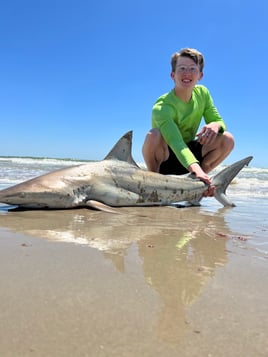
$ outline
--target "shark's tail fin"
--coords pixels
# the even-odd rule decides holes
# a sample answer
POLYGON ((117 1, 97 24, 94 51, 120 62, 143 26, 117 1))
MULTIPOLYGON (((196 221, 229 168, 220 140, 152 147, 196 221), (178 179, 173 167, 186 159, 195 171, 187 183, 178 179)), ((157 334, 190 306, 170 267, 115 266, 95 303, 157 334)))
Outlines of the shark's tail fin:
POLYGON ((227 197, 225 192, 228 186, 236 175, 237 175, 244 166, 249 164, 253 157, 249 156, 227 167, 221 171, 212 178, 212 183, 215 187, 215 197, 219 202, 225 206, 236 206, 227 197))

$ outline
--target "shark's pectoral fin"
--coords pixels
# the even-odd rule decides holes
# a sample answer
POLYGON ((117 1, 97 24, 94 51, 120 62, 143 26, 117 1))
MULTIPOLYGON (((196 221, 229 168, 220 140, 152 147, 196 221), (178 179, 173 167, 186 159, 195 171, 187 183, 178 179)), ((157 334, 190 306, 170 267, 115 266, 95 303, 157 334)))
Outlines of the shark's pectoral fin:
POLYGON ((95 209, 98 210, 110 213, 114 213, 118 214, 120 212, 116 210, 116 209, 102 203, 98 201, 92 200, 88 200, 86 203, 87 206, 95 209))

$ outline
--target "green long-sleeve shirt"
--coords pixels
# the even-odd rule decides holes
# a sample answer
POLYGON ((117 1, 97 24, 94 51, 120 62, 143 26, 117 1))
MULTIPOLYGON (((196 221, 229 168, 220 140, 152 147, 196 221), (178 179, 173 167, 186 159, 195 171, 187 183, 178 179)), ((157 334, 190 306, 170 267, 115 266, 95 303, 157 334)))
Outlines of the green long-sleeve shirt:
POLYGON ((225 124, 214 105, 213 100, 207 88, 202 85, 196 85, 193 90, 191 99, 189 102, 185 102, 175 95, 174 90, 159 97, 153 107, 152 114, 152 127, 159 129, 163 137, 166 142, 174 152, 178 159, 184 167, 188 168, 189 165, 198 161, 187 146, 187 143, 195 139, 195 138, 203 116, 207 124, 211 122, 217 122, 221 125, 220 133, 223 133, 226 128, 225 124))

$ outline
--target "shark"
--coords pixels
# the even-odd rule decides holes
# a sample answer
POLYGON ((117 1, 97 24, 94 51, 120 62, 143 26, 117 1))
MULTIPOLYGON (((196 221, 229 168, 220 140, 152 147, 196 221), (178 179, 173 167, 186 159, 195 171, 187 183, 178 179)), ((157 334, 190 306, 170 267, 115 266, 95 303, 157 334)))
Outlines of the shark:
MULTIPOLYGON (((189 175, 178 176, 174 175, 164 175, 139 167, 132 157, 132 138, 133 132, 129 131, 121 137, 104 159, 99 161, 93 161, 53 171, 31 179, 0 191, 0 202, 6 204, 25 209, 69 209, 86 207, 108 212, 116 213, 116 207, 145 206, 171 206, 183 202, 200 201, 208 187, 206 183, 189 175)), ((225 191, 236 175, 252 160, 253 156, 249 156, 225 168, 212 177, 212 184, 215 188, 215 198, 224 206, 236 206, 227 196, 225 191)))

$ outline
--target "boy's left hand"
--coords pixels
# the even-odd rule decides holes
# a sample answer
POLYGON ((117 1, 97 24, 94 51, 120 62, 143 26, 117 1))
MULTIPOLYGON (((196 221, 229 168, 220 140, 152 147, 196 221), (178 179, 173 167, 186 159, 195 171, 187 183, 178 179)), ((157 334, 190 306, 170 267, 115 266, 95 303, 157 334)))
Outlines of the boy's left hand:
POLYGON ((218 123, 213 122, 213 123, 208 124, 203 127, 202 128, 196 135, 198 139, 197 139, 199 143, 203 145, 205 144, 209 144, 213 143, 217 136, 219 131, 220 127, 218 123))

